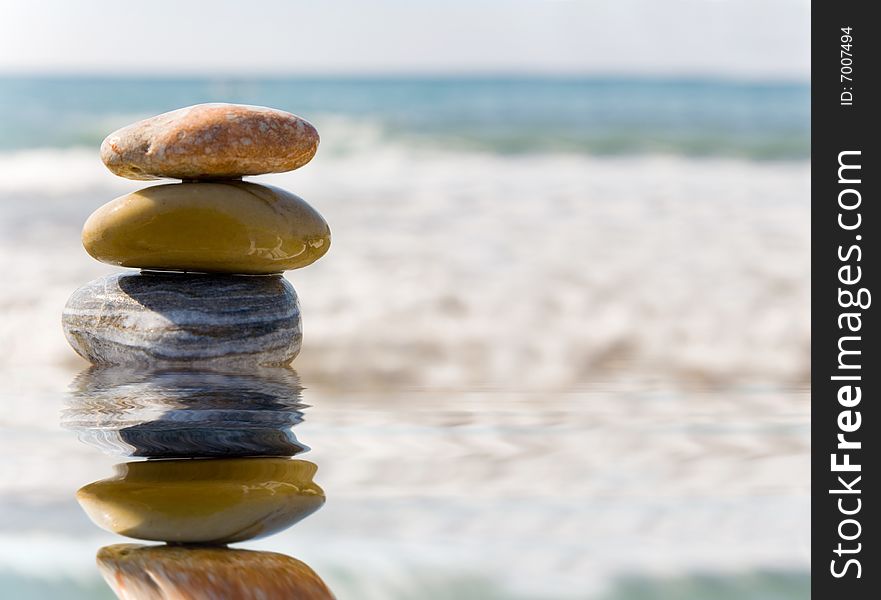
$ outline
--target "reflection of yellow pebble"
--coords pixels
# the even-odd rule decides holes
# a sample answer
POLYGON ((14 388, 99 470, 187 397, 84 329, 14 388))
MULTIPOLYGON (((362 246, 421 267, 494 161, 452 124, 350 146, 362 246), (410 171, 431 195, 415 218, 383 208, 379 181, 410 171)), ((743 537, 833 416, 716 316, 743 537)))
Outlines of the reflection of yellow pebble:
POLYGON ((100 527, 116 533, 139 539, 184 543, 206 543, 225 544, 273 534, 290 526, 318 509, 325 501, 323 490, 311 481, 317 469, 312 462, 280 458, 239 458, 235 459, 194 459, 133 462, 116 466, 116 476, 84 486, 77 493, 77 499, 90 518, 100 527))
POLYGON ((291 557, 276 553, 220 548, 197 548, 119 544, 103 548, 98 552, 97 561, 104 578, 119 598, 138 600, 160 600, 181 599, 202 600, 223 598, 277 600, 333 600, 333 595, 318 575, 307 565, 291 557))
POLYGON ((122 196, 97 209, 89 218, 83 228, 82 241, 87 252, 98 260, 109 264, 147 269, 248 274, 270 274, 307 266, 324 255, 330 246, 330 230, 324 218, 304 200, 280 188, 239 181, 158 185, 122 196))

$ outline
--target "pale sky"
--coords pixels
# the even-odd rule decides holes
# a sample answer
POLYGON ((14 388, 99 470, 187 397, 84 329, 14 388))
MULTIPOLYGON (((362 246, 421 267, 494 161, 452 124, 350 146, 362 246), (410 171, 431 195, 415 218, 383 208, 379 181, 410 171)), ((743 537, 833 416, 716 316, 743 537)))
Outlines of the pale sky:
POLYGON ((508 73, 717 76, 806 80, 809 75, 810 0, 204 0, 153 0, 138 2, 95 0, 0 0, 0 73, 191 74, 301 74, 508 73))

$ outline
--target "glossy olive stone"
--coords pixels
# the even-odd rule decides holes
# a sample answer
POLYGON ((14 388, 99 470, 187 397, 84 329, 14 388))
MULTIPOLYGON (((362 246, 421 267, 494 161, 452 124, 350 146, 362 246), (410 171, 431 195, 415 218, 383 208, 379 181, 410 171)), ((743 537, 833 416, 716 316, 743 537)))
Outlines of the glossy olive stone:
POLYGON ((77 499, 84 510, 97 525, 111 532, 139 539, 183 543, 226 544, 270 535, 287 528, 320 508, 325 500, 324 492, 312 480, 317 468, 313 463, 300 460, 276 458, 238 458, 234 459, 196 459, 144 461, 117 465, 114 477, 86 485, 77 492, 77 499))
POLYGON ((132 544, 117 544, 100 549, 97 555, 97 564, 106 582, 120 599, 143 600, 216 600, 224 598, 242 600, 333 600, 334 596, 319 576, 306 563, 280 553, 211 547, 143 546, 132 544))
POLYGON ((181 179, 215 179, 284 172, 298 168, 309 162, 316 152, 319 141, 318 132, 309 122, 288 112, 264 107, 221 103, 211 103, 191 106, 158 115, 129 125, 110 134, 101 145, 101 159, 114 174, 131 179, 148 180, 163 177, 181 179))
POLYGON ((146 269, 218 273, 267 274, 305 267, 322 257, 330 246, 330 229, 322 216, 302 199, 277 187, 237 181, 218 183, 184 183, 153 186, 115 199, 92 213, 82 230, 83 247, 95 258, 108 264, 146 269))
POLYGON ((119 197, 96 210, 84 224, 82 242, 87 252, 99 261, 114 265, 146 269, 241 274, 270 274, 303 267, 317 260, 327 252, 331 240, 329 227, 323 217, 301 198, 277 187, 238 181, 169 184, 150 187, 119 197))
POLYGON ((280 276, 259 276, 201 275, 153 272, 112 274, 93 281, 75 291, 68 300, 62 314, 62 326, 68 341, 77 353, 94 364, 102 365, 161 366, 179 365, 246 368, 252 366, 276 366, 289 364, 301 349, 302 326, 297 295, 290 283, 280 276))

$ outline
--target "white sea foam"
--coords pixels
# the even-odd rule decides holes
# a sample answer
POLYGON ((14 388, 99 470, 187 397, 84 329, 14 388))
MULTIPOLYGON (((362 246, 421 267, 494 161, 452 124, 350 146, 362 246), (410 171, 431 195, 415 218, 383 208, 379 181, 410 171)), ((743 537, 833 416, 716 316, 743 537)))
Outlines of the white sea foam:
MULTIPOLYGON (((46 148, 42 149, 32 149, 0 154, 0 193, 21 195, 50 196, 68 195, 94 188, 124 189, 125 184, 113 176, 102 164, 94 149, 76 148, 67 149, 46 148)), ((8 211, 15 211, 14 199, 5 199, 1 214, 6 218, 8 211)), ((19 203, 25 199, 18 199, 19 203)))

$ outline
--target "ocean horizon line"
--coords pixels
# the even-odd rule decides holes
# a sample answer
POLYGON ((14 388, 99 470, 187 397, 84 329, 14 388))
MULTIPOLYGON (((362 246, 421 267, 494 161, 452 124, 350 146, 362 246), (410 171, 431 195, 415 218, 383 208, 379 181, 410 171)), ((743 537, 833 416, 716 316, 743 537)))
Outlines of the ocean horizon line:
POLYGON ((652 73, 560 72, 526 71, 521 72, 497 71, 435 71, 315 72, 308 71, 274 72, 210 71, 206 72, 177 72, 147 71, 140 73, 128 73, 113 71, 15 71, 0 69, 0 80, 13 81, 79 81, 114 82, 137 81, 200 82, 228 81, 233 82, 266 82, 309 81, 324 82, 332 81, 378 83, 425 82, 488 82, 492 83, 525 82, 620 84, 673 84, 680 85, 697 84, 742 87, 796 88, 810 88, 810 77, 716 73, 652 73))

